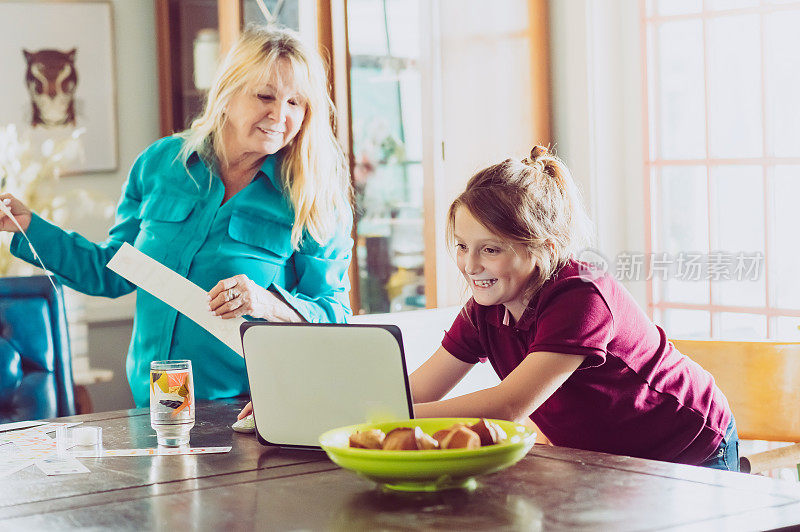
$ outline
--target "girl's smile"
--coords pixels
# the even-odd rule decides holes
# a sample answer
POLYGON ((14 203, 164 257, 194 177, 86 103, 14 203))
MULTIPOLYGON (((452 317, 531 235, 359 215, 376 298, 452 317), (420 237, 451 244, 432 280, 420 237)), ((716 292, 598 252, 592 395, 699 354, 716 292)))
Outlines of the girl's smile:
POLYGON ((524 245, 508 243, 503 237, 492 232, 479 222, 466 207, 461 206, 455 213, 454 232, 458 267, 469 284, 476 302, 485 306, 503 304, 518 321, 527 305, 526 288, 535 269, 535 262, 524 245))

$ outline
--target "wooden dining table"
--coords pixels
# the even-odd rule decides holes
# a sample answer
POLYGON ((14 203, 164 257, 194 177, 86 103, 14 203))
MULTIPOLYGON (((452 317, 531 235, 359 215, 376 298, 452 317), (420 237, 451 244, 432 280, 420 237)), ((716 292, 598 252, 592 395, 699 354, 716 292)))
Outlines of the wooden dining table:
MULTIPOLYGON (((261 445, 254 435, 234 433, 230 427, 244 400, 198 402, 195 426, 191 434, 191 446, 232 446, 226 454, 81 458, 89 473, 47 476, 33 466, 0 480, 0 530, 65 530, 69 529, 186 530, 577 530, 586 529, 631 530, 694 529, 766 530, 800 524, 800 484, 757 476, 537 444, 521 461, 506 470, 479 478, 477 489, 422 493, 392 492, 335 465, 320 451, 289 450, 261 445)), ((57 421, 80 421, 89 426, 101 426, 104 449, 151 448, 157 445, 147 409, 133 409, 61 418, 57 421)))

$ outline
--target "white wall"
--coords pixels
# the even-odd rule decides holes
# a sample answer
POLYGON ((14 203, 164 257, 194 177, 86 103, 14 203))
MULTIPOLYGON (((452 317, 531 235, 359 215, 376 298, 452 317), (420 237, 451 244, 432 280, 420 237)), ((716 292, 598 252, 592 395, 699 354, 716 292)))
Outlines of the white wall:
MULTIPOLYGON (((622 251, 645 252, 645 205, 643 169, 642 106, 644 90, 641 69, 640 17, 639 2, 618 0, 552 0, 550 4, 550 25, 554 136, 557 152, 570 168, 584 195, 584 199, 598 232, 597 249, 613 264, 615 256, 622 251)), ((640 304, 645 305, 646 289, 644 281, 625 284, 640 304)))
MULTIPOLYGON (((571 169, 583 193, 585 202, 598 231, 596 249, 612 263, 620 251, 645 251, 645 206, 643 170, 642 113, 643 94, 638 2, 618 0, 550 0, 549 15, 553 139, 556 151, 571 169)), ((444 158, 435 195, 435 222, 438 306, 461 304, 467 295, 443 238, 447 208, 474 172, 509 155, 524 156, 536 141, 530 126, 532 109, 529 100, 531 52, 524 35, 530 21, 526 0, 504 0, 487 9, 481 1, 440 0, 437 25, 441 86, 441 110, 440 139, 444 141, 444 158)), ((627 287, 642 306, 646 301, 645 282, 628 282, 627 287)))
POLYGON ((530 96, 532 84, 529 6, 527 0, 500 0, 490 4, 477 0, 441 0, 439 14, 439 48, 441 67, 441 138, 444 143, 444 152, 434 215, 436 224, 437 302, 439 307, 465 303, 467 292, 444 239, 446 216, 450 203, 463 189, 467 181, 476 171, 511 156, 524 157, 540 139, 534 138, 533 102, 530 96))
MULTIPOLYGON (((153 1, 113 0, 115 78, 119 157, 117 170, 110 172, 68 177, 61 179, 60 190, 81 189, 89 190, 102 195, 116 203, 128 171, 138 153, 159 137, 158 94, 154 8, 153 1)), ((65 227, 79 232, 91 240, 103 240, 112 221, 99 216, 82 216, 75 212, 65 227)))
MULTIPOLYGON (((138 154, 159 136, 158 84, 154 10, 154 2, 147 0, 113 0, 115 79, 119 165, 116 171, 63 178, 59 185, 60 190, 83 189, 103 196, 116 204, 129 169, 138 154)), ((115 371, 113 382, 92 385, 88 387, 96 412, 132 407, 133 403, 124 369, 124 363, 131 335, 134 298, 132 294, 118 301, 91 297, 85 302, 88 321, 88 356, 92 366, 115 371)), ((104 240, 113 221, 98 214, 85 216, 74 210, 65 228, 77 231, 93 241, 104 240)))

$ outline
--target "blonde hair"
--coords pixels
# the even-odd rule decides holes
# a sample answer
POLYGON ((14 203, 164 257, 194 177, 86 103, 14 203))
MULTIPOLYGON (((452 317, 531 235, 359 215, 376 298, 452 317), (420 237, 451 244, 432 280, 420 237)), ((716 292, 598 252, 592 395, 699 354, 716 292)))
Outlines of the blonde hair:
POLYGON ((488 229, 510 243, 524 245, 536 262, 536 267, 525 294, 530 297, 573 256, 592 242, 592 224, 585 212, 578 189, 564 163, 543 146, 534 146, 529 157, 521 160, 508 159, 480 171, 470 179, 465 190, 450 205, 447 223, 447 239, 451 244, 455 242, 454 229, 456 211, 461 207, 467 208, 471 215, 488 229))
POLYGON ((297 34, 289 30, 252 26, 247 28, 222 61, 217 71, 202 114, 192 122, 190 128, 180 134, 185 140, 179 155, 185 162, 193 151, 197 151, 205 161, 225 160, 221 139, 228 106, 234 95, 262 83, 278 70, 279 60, 289 61, 294 77, 294 81, 306 105, 305 115, 298 134, 283 150, 281 180, 293 207, 295 217, 291 237, 292 246, 297 249, 306 233, 321 245, 329 240, 339 226, 349 221, 352 214, 351 185, 346 159, 333 133, 334 107, 328 93, 327 74, 320 55, 302 43, 297 34))

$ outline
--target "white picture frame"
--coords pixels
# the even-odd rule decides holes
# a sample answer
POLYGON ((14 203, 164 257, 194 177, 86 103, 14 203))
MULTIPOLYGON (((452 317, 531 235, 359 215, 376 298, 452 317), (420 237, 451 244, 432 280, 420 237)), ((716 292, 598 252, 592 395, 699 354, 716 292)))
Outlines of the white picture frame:
POLYGON ((117 170, 118 160, 114 46, 112 4, 106 0, 60 1, 36 0, 0 0, 0 61, 4 79, 0 86, 0 125, 15 124, 22 133, 29 132, 34 143, 40 143, 49 138, 56 140, 68 136, 78 128, 84 129, 82 136, 83 157, 67 167, 68 173, 79 174, 117 170), (70 98, 68 92, 71 81, 76 81, 71 96, 71 111, 63 103, 70 98), (23 50, 39 55, 29 57, 23 50), (57 53, 40 54, 45 50, 57 53))

